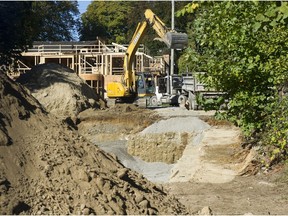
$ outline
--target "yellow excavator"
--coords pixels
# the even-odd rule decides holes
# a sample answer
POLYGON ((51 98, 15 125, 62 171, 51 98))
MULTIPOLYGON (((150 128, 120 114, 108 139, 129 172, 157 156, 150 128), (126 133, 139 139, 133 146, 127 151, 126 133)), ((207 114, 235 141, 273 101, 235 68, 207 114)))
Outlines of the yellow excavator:
POLYGON ((124 59, 124 77, 122 82, 114 82, 108 83, 107 88, 107 96, 111 99, 115 99, 119 102, 130 103, 134 102, 140 98, 148 99, 155 95, 155 88, 154 79, 151 73, 145 72, 135 72, 133 67, 133 63, 135 60, 135 54, 148 28, 148 27, 152 27, 156 32, 162 41, 166 44, 168 48, 173 49, 183 49, 188 43, 188 38, 187 34, 183 33, 179 33, 173 30, 169 30, 161 20, 148 8, 145 12, 145 19, 139 23, 137 27, 126 51, 124 59))

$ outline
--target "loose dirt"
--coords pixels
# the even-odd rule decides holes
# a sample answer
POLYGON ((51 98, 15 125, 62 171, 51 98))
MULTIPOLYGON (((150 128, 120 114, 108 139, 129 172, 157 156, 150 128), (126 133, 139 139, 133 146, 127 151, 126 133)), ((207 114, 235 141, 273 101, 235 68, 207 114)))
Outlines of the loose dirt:
POLYGON ((70 118, 73 119, 81 112, 89 108, 93 108, 97 109, 105 107, 105 102, 97 95, 95 91, 88 86, 73 70, 62 65, 51 63, 43 64, 37 65, 25 74, 21 75, 16 81, 22 84, 29 89, 33 96, 44 106, 46 110, 58 117, 62 119, 70 118))
POLYGON ((206 113, 202 111, 189 111, 173 107, 148 110, 137 109, 129 112, 130 121, 121 123, 123 118, 126 119, 127 112, 115 112, 115 108, 97 112, 98 120, 102 115, 106 116, 111 112, 116 114, 109 118, 101 118, 102 122, 92 121, 86 122, 84 118, 79 125, 79 132, 84 135, 93 128, 101 131, 101 135, 91 132, 88 137, 102 149, 113 154, 128 167, 141 173, 150 180, 165 188, 188 208, 189 214, 219 214, 223 215, 232 214, 254 214, 258 215, 279 214, 284 214, 288 213, 287 200, 287 173, 279 172, 273 174, 260 172, 256 175, 242 175, 248 173, 256 157, 256 149, 244 149, 241 145, 242 136, 240 130, 226 122, 213 120, 213 112, 206 113), (111 132, 106 130, 115 126, 119 129, 113 137, 111 132), (141 127, 136 119, 141 119, 145 127, 141 127), (180 153, 176 153, 177 147, 182 146, 180 153), (167 157, 173 157, 175 160, 166 160, 167 157), (106 140, 106 133, 109 134, 109 141, 106 140), (281 179, 275 175, 282 176, 285 180, 281 179))
POLYGON ((225 122, 220 122, 213 119, 213 112, 191 111, 179 108, 142 109, 131 105, 118 105, 101 111, 101 100, 88 95, 78 87, 86 84, 73 74, 57 65, 46 65, 47 68, 38 68, 42 75, 30 74, 24 87, 17 84, 0 73, 0 214, 170 214, 257 214, 288 214, 288 204, 288 168, 281 166, 269 172, 259 172, 255 175, 250 175, 254 164, 257 149, 244 149, 241 145, 241 135, 240 130, 225 122), (64 118, 71 118, 74 122, 73 127, 65 123, 64 118), (67 101, 76 94, 75 100, 67 101), (43 87, 38 83, 47 82, 43 87), (64 90, 67 94, 59 94, 64 90), (75 81, 71 85, 71 79, 75 81))
POLYGON ((185 207, 167 193, 162 187, 150 182, 140 174, 126 168, 114 157, 101 150, 81 136, 75 130, 52 115, 33 97, 21 86, 15 83, 0 72, 0 127, 1 135, 0 158, 0 214, 104 214, 187 214, 185 207))

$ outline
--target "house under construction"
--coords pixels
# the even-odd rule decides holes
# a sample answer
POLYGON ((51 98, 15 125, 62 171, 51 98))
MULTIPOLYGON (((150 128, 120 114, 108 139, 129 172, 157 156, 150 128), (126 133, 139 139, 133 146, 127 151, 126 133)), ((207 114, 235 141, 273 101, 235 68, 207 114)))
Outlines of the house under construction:
MULTIPOLYGON (((51 63, 57 63, 62 64, 72 69, 82 78, 103 97, 105 97, 105 90, 108 83, 114 81, 120 81, 124 71, 123 68, 123 63, 126 50, 128 45, 127 46, 114 43, 107 45, 98 40, 96 41, 64 42, 34 42, 33 46, 23 53, 21 58, 18 63, 18 73, 24 73, 29 70, 34 66, 38 64, 51 63)), ((136 58, 134 66, 136 72, 137 71, 150 72, 159 74, 164 73, 166 69, 165 65, 169 62, 163 56, 159 57, 152 57, 146 54, 144 46, 140 46, 136 54, 136 58)))

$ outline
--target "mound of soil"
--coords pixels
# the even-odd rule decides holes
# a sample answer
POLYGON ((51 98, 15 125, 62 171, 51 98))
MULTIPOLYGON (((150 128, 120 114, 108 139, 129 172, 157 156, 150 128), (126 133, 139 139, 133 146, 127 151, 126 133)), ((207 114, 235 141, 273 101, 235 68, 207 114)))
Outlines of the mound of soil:
POLYGON ((61 118, 73 117, 78 115, 82 111, 89 108, 101 108, 105 107, 105 104, 92 88, 91 88, 72 70, 62 65, 57 64, 53 63, 48 63, 34 66, 29 72, 20 76, 17 81, 24 85, 30 90, 32 94, 46 109, 48 111, 61 118))
POLYGON ((54 116, 46 112, 39 102, 22 87, 11 80, 5 75, 0 73, 0 174, 0 214, 122 214, 187 214, 185 207, 174 198, 170 196, 160 187, 150 182, 141 175, 126 168, 112 156, 104 152, 87 141, 64 123, 60 123, 54 116))

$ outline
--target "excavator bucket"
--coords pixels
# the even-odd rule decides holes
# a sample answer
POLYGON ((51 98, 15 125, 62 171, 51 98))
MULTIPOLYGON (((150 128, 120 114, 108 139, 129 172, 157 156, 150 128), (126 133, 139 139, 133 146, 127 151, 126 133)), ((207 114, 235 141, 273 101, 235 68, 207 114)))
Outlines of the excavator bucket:
POLYGON ((165 42, 170 49, 181 49, 185 48, 188 44, 188 37, 186 33, 168 32, 165 35, 165 42))

